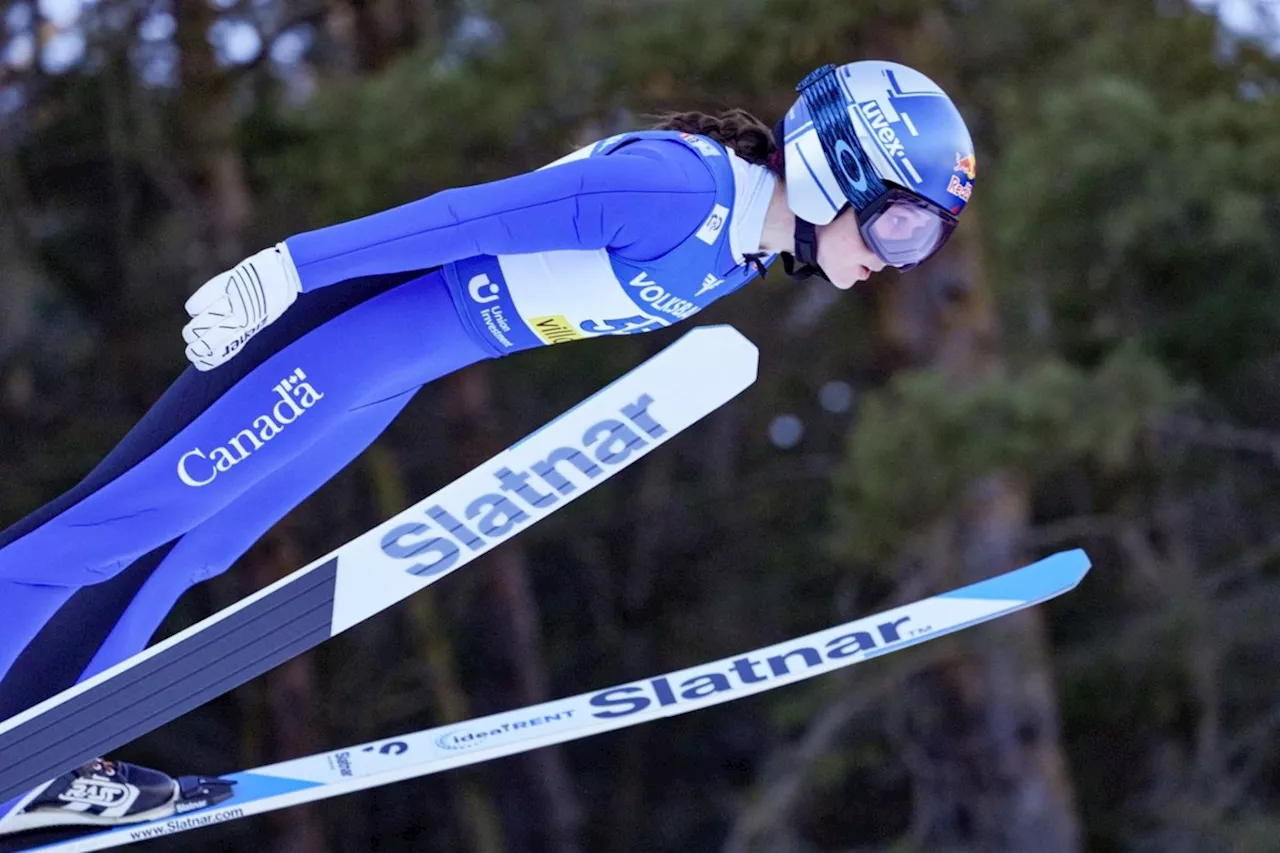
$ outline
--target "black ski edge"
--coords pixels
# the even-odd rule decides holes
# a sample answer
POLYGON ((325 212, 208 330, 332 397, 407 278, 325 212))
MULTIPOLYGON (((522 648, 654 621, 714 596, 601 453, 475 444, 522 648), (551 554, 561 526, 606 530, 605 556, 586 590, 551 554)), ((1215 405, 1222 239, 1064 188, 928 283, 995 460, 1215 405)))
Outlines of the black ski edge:
POLYGON ((80 764, 116 748, 237 687, 285 661, 321 643, 331 635, 338 557, 333 558, 296 580, 162 652, 31 719, 0 736, 0 804, 80 764))

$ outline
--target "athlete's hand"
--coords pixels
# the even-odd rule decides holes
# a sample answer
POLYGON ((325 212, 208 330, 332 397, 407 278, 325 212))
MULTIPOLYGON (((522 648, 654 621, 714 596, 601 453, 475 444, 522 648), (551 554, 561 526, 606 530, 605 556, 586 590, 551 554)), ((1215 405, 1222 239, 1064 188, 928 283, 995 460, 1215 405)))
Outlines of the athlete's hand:
POLYGON ((183 330, 187 358, 198 370, 207 371, 222 365, 240 351, 249 339, 282 315, 302 291, 299 276, 285 244, 281 243, 247 259, 232 269, 213 278, 198 289, 186 302, 186 311, 192 318, 183 330))

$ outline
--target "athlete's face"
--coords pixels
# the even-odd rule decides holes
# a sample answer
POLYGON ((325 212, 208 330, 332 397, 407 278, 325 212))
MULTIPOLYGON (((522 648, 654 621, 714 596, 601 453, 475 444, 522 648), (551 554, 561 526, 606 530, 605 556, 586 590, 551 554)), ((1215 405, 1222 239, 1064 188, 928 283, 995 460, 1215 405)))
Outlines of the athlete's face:
POLYGON ((884 268, 885 262, 868 247, 860 234, 857 221, 852 207, 847 207, 828 224, 815 226, 818 264, 836 286, 841 289, 848 289, 884 268))

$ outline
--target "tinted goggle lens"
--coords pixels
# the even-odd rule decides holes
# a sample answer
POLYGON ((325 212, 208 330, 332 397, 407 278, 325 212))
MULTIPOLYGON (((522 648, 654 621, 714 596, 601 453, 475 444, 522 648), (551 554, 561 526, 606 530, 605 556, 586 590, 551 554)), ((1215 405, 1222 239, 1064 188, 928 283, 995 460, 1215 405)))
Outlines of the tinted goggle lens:
POLYGON ((919 264, 937 251, 951 235, 956 223, 955 218, 927 202, 904 191, 895 189, 887 193, 884 199, 859 217, 859 227, 865 242, 887 265, 902 268, 909 268, 919 264))

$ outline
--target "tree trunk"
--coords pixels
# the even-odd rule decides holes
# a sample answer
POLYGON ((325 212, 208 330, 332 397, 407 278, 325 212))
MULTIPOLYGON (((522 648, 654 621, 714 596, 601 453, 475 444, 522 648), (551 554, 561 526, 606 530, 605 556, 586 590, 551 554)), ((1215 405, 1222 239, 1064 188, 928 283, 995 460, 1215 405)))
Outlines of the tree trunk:
MULTIPOLYGON (((186 238, 195 271, 211 274, 237 263, 245 254, 245 236, 254 209, 241 153, 236 144, 235 74, 220 67, 209 36, 219 11, 209 2, 181 2, 174 4, 180 80, 175 137, 163 141, 173 144, 172 157, 179 165, 177 194, 194 202, 194 220, 186 223, 197 230, 186 238)), ((254 712, 259 719, 256 745, 268 760, 279 760, 320 752, 326 742, 314 654, 305 654, 281 665, 263 679, 254 712)), ((264 588, 306 562, 286 523, 278 526, 246 557, 244 570, 254 589, 264 588)), ((324 853, 328 849, 323 814, 319 806, 308 806, 268 818, 275 832, 271 847, 280 853, 324 853)), ((148 352, 135 355, 143 363, 150 361, 148 352)))
POLYGON ((181 79, 181 97, 178 110, 180 134, 176 154, 183 154, 186 181, 200 200, 204 222, 207 255, 205 263, 216 270, 233 265, 244 255, 244 233, 252 213, 252 202, 241 156, 235 144, 236 113, 234 103, 235 76, 220 68, 208 35, 217 15, 213 4, 205 2, 175 3, 181 79))
MULTIPOLYGON (((272 762, 318 753, 325 747, 327 740, 323 735, 322 692, 317 689, 314 654, 304 654, 285 662, 264 677, 259 698, 260 735, 257 743, 266 761, 272 762)), ((274 832, 271 847, 275 853, 326 853, 328 847, 321 806, 314 804, 274 813, 267 818, 274 832)), ((264 544, 257 547, 250 554, 245 569, 254 589, 265 588, 305 563, 304 554, 287 530, 277 527, 264 544)))
MULTIPOLYGON (((474 618, 492 618, 494 639, 501 638, 499 648, 507 650, 510 671, 516 680, 510 687, 511 707, 542 702, 551 698, 540 624, 540 616, 522 544, 518 541, 505 543, 485 558, 490 600, 494 606, 489 614, 477 613, 474 618)), ((530 769, 541 802, 527 809, 545 836, 545 848, 553 853, 575 853, 579 850, 578 837, 581 821, 581 812, 562 750, 555 746, 531 752, 520 761, 530 769)), ((460 462, 469 470, 504 449, 497 436, 497 419, 492 400, 488 365, 480 364, 452 376, 448 384, 452 399, 454 442, 460 462)), ((513 830, 509 839, 512 851, 543 845, 522 843, 519 836, 524 833, 513 830)))
MULTIPOLYGON (((402 606, 410 624, 413 654, 420 659, 422 668, 429 674, 432 694, 440 725, 468 720, 473 714, 460 678, 452 640, 436 596, 427 592, 412 597, 402 606)), ((470 853, 503 853, 505 848, 498 810, 488 789, 479 773, 455 770, 454 805, 470 853)), ((377 443, 365 453, 380 518, 385 519, 405 509, 409 501, 400 467, 391 452, 377 443)))
MULTIPOLYGON (((1043 613, 1034 609, 960 636, 965 652, 960 661, 916 680, 904 699, 904 754, 916 756, 910 767, 916 796, 915 841, 928 850, 1074 853, 1082 849, 1074 797, 1062 750, 1043 613)), ((896 281, 876 292, 877 315, 889 365, 940 370, 958 387, 1004 367, 996 345, 996 318, 979 251, 973 214, 945 260, 938 260, 911 279, 896 281)), ((992 472, 970 483, 952 514, 938 521, 925 540, 926 570, 949 586, 970 583, 1024 564, 1030 512, 1028 488, 1014 472, 992 472)))
POLYGON ((35 297, 41 281, 36 261, 29 249, 19 218, 27 208, 17 161, 7 142, 0 137, 0 282, 4 282, 0 290, 0 366, 33 331, 35 297))

